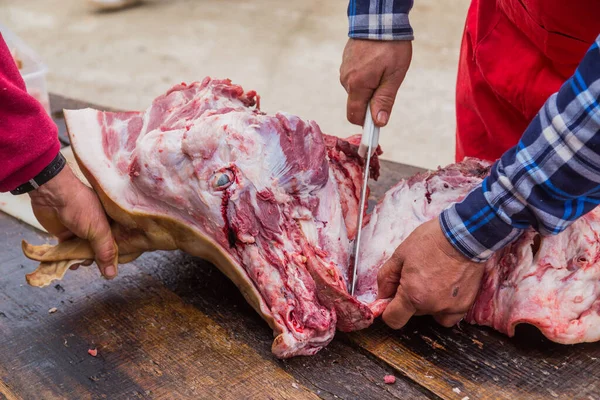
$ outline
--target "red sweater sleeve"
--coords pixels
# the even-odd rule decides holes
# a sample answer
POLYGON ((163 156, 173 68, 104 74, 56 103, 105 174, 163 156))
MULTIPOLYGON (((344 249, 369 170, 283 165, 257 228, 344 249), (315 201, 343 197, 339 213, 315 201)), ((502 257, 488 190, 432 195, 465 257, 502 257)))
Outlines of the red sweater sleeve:
POLYGON ((56 156, 60 149, 60 145, 57 128, 40 103, 27 93, 25 85, 14 60, 0 33, 0 192, 10 191, 33 178, 45 168, 56 156))

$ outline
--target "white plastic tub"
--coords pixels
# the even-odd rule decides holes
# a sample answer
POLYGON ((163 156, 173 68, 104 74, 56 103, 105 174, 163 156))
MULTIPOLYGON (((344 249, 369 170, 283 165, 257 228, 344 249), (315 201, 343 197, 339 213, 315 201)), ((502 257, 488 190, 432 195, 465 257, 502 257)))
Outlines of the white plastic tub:
POLYGON ((42 104, 47 113, 50 114, 50 107, 46 81, 46 77, 48 69, 37 54, 16 35, 5 26, 0 23, 0 31, 3 37, 15 59, 27 88, 28 93, 42 104))

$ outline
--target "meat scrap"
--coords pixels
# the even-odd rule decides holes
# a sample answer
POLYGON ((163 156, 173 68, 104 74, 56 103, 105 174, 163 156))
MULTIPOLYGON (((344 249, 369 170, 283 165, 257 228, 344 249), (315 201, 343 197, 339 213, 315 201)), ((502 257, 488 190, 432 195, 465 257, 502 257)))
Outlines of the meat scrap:
MULTIPOLYGON (((119 248, 118 263, 128 263, 147 251, 179 249, 212 262, 235 283, 245 297, 274 331, 273 353, 280 358, 315 354, 332 340, 336 330, 351 331, 367 328, 391 300, 377 300, 377 272, 401 242, 419 225, 437 216, 445 207, 461 199, 489 173, 489 165, 473 159, 405 179, 389 190, 370 215, 365 216, 364 238, 356 297, 350 296, 347 289, 351 250, 359 211, 359 195, 364 161, 357 155, 359 136, 343 139, 323 134, 316 123, 282 112, 270 115, 260 111, 257 94, 225 80, 207 78, 200 82, 176 85, 144 111, 111 113, 92 109, 65 110, 66 125, 80 169, 99 196, 113 222, 112 227, 119 248)), ((466 321, 491 326, 512 336, 516 324, 524 322, 538 326, 549 339, 563 343, 600 340, 598 238, 600 215, 594 211, 557 237, 541 238, 532 231, 487 262, 484 284, 466 321)), ((42 263, 26 279, 33 286, 45 286, 67 274, 71 265, 91 262, 95 256, 89 244, 77 238, 53 246, 22 244, 25 255, 42 263)), ((380 174, 377 155, 368 167, 373 178, 380 174)))
POLYGON ((385 375, 384 378, 384 382, 387 384, 394 384, 396 381, 396 377, 393 375, 385 375))

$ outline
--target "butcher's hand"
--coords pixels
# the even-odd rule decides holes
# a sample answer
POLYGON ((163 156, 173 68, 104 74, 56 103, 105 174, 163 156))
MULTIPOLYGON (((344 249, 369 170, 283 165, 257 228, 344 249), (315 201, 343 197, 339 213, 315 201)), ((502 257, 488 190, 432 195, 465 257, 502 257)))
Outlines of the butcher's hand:
POLYGON ((388 123, 397 92, 405 77, 412 58, 412 41, 384 41, 349 39, 344 50, 342 64, 340 70, 340 81, 348 94, 347 107, 347 118, 351 123, 363 126, 364 122, 367 104, 371 100, 371 112, 376 125, 382 127, 388 123))
POLYGON ((89 242, 96 256, 96 262, 103 276, 108 279, 114 278, 117 274, 117 247, 112 235, 106 215, 96 194, 76 177, 68 165, 58 174, 58 175, 37 189, 29 193, 31 198, 33 211, 40 224, 50 233, 58 237, 61 242, 76 236, 89 242))
POLYGON ((472 305, 478 292, 484 271, 484 264, 470 261, 455 249, 446 238, 442 231, 438 220, 434 219, 421 225, 398 247, 393 255, 380 270, 378 274, 378 298, 394 298, 381 315, 385 323, 395 330, 403 327, 413 315, 431 315, 443 326, 450 327, 459 322, 472 305))

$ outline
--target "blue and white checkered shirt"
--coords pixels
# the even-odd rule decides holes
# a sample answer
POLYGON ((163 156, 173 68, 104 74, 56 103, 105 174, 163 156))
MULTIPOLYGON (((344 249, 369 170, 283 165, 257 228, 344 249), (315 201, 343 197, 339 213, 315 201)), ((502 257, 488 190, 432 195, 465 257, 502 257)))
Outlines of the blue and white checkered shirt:
POLYGON ((348 7, 349 27, 349 37, 356 39, 385 40, 413 40, 413 31, 409 22, 408 14, 413 5, 413 0, 351 0, 348 7))
POLYGON ((600 36, 597 37, 571 78, 565 82, 558 92, 550 97, 526 130, 518 144, 507 152, 493 165, 490 175, 462 201, 445 210, 440 217, 441 226, 450 242, 465 255, 474 261, 485 261, 495 252, 518 238, 525 229, 532 227, 543 235, 559 234, 576 220, 600 204, 600 36))

